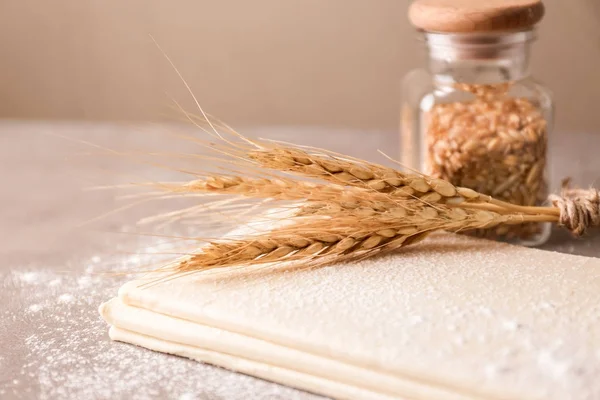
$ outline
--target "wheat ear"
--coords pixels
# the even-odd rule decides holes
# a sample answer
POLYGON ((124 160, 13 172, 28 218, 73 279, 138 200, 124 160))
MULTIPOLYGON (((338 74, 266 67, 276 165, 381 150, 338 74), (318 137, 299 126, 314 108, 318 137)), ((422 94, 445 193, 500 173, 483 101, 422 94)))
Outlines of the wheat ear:
POLYGON ((232 266, 242 266, 293 261, 297 266, 323 265, 333 261, 350 261, 370 256, 376 253, 384 253, 413 244, 423 239, 432 232, 443 230, 458 232, 463 230, 494 227, 500 224, 516 224, 548 219, 540 216, 526 216, 518 214, 504 215, 483 210, 468 210, 443 206, 434 207, 424 205, 401 216, 388 212, 377 212, 368 216, 341 211, 324 217, 295 218, 291 225, 262 234, 239 239, 216 241, 178 263, 175 269, 179 272, 197 271, 232 266))
POLYGON ((157 188, 173 193, 182 193, 235 196, 264 199, 289 201, 302 200, 311 204, 311 208, 337 207, 343 209, 369 208, 377 211, 388 210, 394 208, 403 208, 406 203, 406 198, 393 199, 387 194, 375 192, 356 187, 345 187, 329 183, 321 184, 282 177, 274 178, 257 178, 238 175, 211 175, 207 177, 183 183, 161 183, 156 185, 157 188))
POLYGON ((323 154, 316 154, 310 153, 301 148, 280 146, 272 148, 265 147, 259 150, 249 150, 245 157, 258 163, 261 167, 293 173, 308 177, 320 179, 349 187, 358 187, 377 192, 388 194, 392 200, 404 198, 418 199, 430 204, 438 203, 455 206, 475 208, 504 213, 540 214, 559 217, 559 210, 554 207, 539 207, 521 206, 498 200, 490 196, 479 193, 469 188, 457 187, 445 180, 417 174, 404 174, 397 170, 362 160, 353 159, 349 160, 332 155, 323 150, 323 154))
POLYGON ((249 151, 247 157, 258 163, 261 167, 294 173, 321 179, 345 186, 356 186, 390 194, 396 196, 408 197, 414 195, 420 196, 429 193, 436 193, 441 197, 452 197, 464 195, 467 199, 477 197, 475 193, 469 189, 462 189, 462 195, 453 185, 446 181, 413 174, 405 174, 392 168, 362 161, 342 159, 331 155, 323 155, 313 154, 301 149, 290 147, 277 147, 273 148, 249 151))

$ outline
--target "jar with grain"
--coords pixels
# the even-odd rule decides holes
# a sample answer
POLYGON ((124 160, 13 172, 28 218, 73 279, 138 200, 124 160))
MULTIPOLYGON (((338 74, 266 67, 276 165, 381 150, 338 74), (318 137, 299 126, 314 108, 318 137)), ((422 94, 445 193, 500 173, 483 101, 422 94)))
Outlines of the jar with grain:
MULTIPOLYGON (((553 117, 553 103, 549 91, 530 76, 529 57, 536 24, 542 19, 544 8, 540 0, 416 0, 410 7, 409 16, 411 21, 419 30, 428 48, 430 66, 409 73, 404 79, 400 123, 402 164, 430 175, 448 180, 458 186, 467 187, 512 203, 529 206, 542 205, 548 196, 548 139, 553 117)), ((540 245, 548 239, 550 231, 549 224, 501 226, 493 230, 477 230, 471 234, 527 245, 540 245)))

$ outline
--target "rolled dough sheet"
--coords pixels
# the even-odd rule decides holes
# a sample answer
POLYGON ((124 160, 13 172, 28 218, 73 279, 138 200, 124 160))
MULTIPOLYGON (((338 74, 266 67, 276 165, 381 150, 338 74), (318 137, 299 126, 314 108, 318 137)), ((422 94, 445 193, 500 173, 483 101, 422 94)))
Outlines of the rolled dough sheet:
MULTIPOLYGON (((286 370, 288 377, 298 373, 298 379, 290 381, 289 379, 280 380, 280 374, 268 378, 272 380, 295 387, 341 398, 356 398, 389 399, 401 396, 413 399, 445 398, 458 400, 473 398, 458 394, 446 389, 433 387, 427 384, 400 378, 304 352, 258 339, 176 318, 139 308, 126 305, 116 298, 101 306, 100 312, 103 317, 113 328, 163 341, 163 348, 177 344, 205 355, 207 351, 217 353, 226 358, 239 358, 243 360, 286 370), (321 390, 317 390, 311 382, 315 380, 321 382, 321 390)), ((214 358, 196 356, 192 357, 212 364, 214 358)), ((217 364, 232 369, 231 364, 217 364)), ((139 341, 133 343, 143 346, 139 341)), ((173 351, 166 353, 179 354, 173 351)), ((253 373, 237 369, 241 372, 253 373)))
MULTIPOLYGON (((389 380, 380 385, 380 392, 409 396, 400 385, 407 382, 421 389, 439 390, 443 395, 433 396, 413 394, 413 398, 499 398, 600 399, 600 260, 518 247, 447 234, 436 236, 396 255, 366 260, 360 263, 308 270, 233 270, 190 275, 155 285, 146 285, 144 279, 127 283, 119 291, 120 303, 198 325, 237 334, 242 345, 229 355, 302 373, 313 362, 313 377, 325 377, 317 360, 325 359, 339 366, 339 375, 324 379, 371 390, 367 383, 342 368, 370 371, 371 376, 389 380), (265 350, 248 345, 248 352, 242 347, 245 340, 258 340, 279 346, 277 351, 265 350), (287 350, 299 352, 306 364, 301 367, 291 358, 280 355, 287 350)), ((203 348, 202 339, 194 334, 184 338, 169 324, 162 324, 160 334, 140 322, 137 326, 122 327, 166 342, 203 348)), ((317 387, 308 390, 336 397, 345 397, 317 387)), ((263 378, 277 380, 266 373, 263 378)))
POLYGON ((216 365, 253 376, 270 380, 286 385, 309 391, 318 392, 325 395, 349 399, 357 399, 390 400, 394 397, 378 395, 358 388, 310 375, 242 358, 164 340, 122 329, 112 326, 109 331, 111 339, 129 343, 164 353, 172 354, 216 365))

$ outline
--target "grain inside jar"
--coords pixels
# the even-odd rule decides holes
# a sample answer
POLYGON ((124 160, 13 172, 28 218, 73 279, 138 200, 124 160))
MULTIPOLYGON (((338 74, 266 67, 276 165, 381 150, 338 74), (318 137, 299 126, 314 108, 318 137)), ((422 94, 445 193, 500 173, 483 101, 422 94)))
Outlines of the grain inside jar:
MULTIPOLYGON (((426 152, 425 163, 428 174, 448 180, 458 186, 464 186, 512 203, 529 206, 538 205, 544 202, 549 194, 545 175, 547 143, 547 123, 537 106, 527 99, 509 96, 511 82, 492 85, 457 84, 455 89, 470 93, 474 96, 473 100, 434 105, 426 115, 426 152)), ((502 226, 494 230, 478 230, 473 234, 484 237, 527 240, 539 234, 542 228, 540 224, 502 226)))

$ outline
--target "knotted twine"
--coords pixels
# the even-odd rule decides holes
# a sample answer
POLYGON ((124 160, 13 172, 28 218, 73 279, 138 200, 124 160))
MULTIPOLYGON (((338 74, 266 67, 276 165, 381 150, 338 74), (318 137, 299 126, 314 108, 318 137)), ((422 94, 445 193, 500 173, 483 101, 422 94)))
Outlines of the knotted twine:
POLYGON ((553 206, 560 210, 559 225, 564 227, 572 232, 572 234, 578 237, 583 235, 589 227, 600 227, 600 197, 598 189, 590 189, 586 190, 569 188, 569 182, 567 179, 563 184, 563 188, 560 195, 550 195, 549 199, 553 206))

